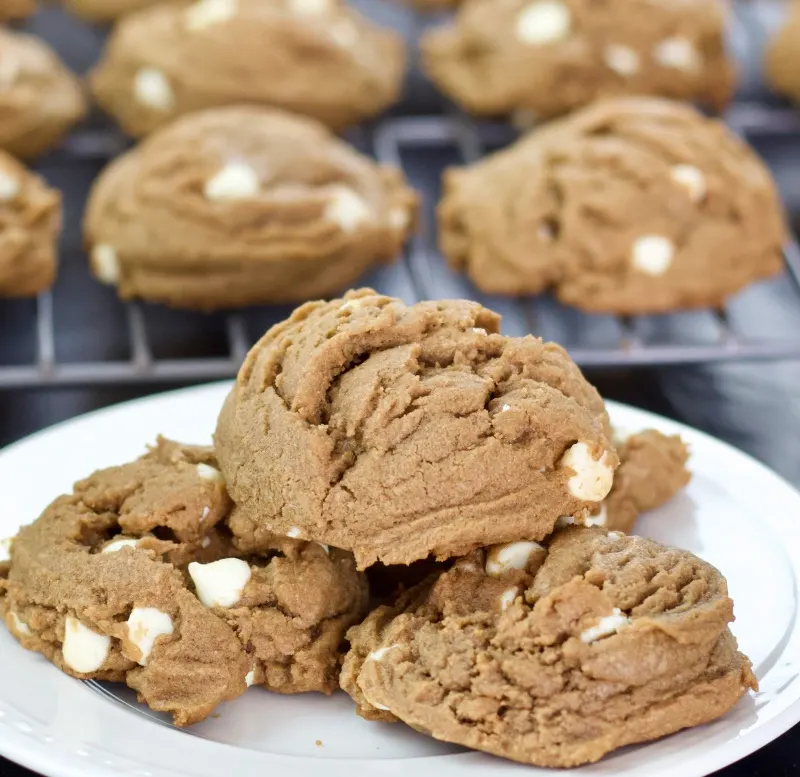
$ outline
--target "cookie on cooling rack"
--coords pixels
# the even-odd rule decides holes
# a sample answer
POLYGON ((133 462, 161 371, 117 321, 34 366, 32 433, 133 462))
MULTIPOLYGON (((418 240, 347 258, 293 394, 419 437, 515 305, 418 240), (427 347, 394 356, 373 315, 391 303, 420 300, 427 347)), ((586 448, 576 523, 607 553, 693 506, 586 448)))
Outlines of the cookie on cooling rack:
POLYGON ((800 3, 794 2, 787 4, 785 21, 770 41, 766 49, 765 60, 765 78, 768 84, 774 91, 791 99, 796 102, 800 102, 800 53, 797 46, 798 35, 800 35, 800 3))
POLYGON ((45 42, 33 36, 0 27, 0 113, 3 117, 0 127, 0 148, 22 158, 36 157, 58 143, 65 133, 85 115, 86 102, 78 79, 65 66, 45 42))
POLYGON ((398 169, 376 165, 315 121, 266 108, 245 106, 213 109, 180 118, 113 162, 97 180, 87 208, 85 231, 93 272, 103 282, 116 286, 122 298, 139 297, 175 306, 209 310, 257 303, 297 301, 329 295, 353 283, 371 264, 396 258, 414 222, 416 198, 398 169))
POLYGON ((399 719, 430 736, 521 762, 550 767, 570 767, 598 760, 615 748, 656 738, 719 718, 757 685, 749 660, 740 652, 727 624, 733 620, 733 606, 722 574, 688 552, 661 546, 649 540, 573 526, 553 536, 546 548, 528 543, 476 553, 457 562, 451 570, 413 590, 396 605, 381 607, 347 634, 352 646, 343 666, 342 686, 357 702, 362 716, 384 720, 399 719))
POLYGON ((374 563, 407 564, 431 555, 441 559, 461 555, 477 547, 515 539, 539 539, 549 534, 560 516, 586 513, 609 494, 617 461, 603 401, 562 348, 533 337, 513 338, 498 334, 499 316, 476 303, 464 301, 423 302, 412 306, 366 289, 333 301, 309 303, 269 331, 251 351, 221 412, 216 433, 217 455, 235 501, 255 525, 280 535, 321 542, 353 551, 361 569, 374 563))
POLYGON ((19 297, 32 296, 50 287, 55 279, 57 264, 57 243, 61 228, 61 194, 49 187, 45 181, 4 152, 0 150, 0 297, 19 297))
POLYGON ((35 10, 36 6, 35 0, 4 0, 0 6, 0 22, 14 21, 26 18, 35 10))
POLYGON ((103 23, 109 23, 124 15, 163 1, 164 0, 61 0, 64 6, 77 16, 88 21, 103 23))
POLYGON ((265 543, 244 558, 235 547, 225 522, 232 507, 211 449, 186 446, 162 439, 146 456, 132 463, 100 471, 76 485, 73 494, 57 499, 34 524, 22 529, 10 545, 10 561, 0 569, 0 613, 12 634, 27 648, 41 653, 62 670, 75 677, 127 683, 153 709, 170 713, 179 726, 205 719, 218 703, 235 698, 255 683, 286 694, 313 690, 329 693, 337 686, 341 657, 339 650, 346 628, 358 621, 366 605, 366 587, 350 553, 299 542, 287 555, 265 543))
POLYGON ((602 97, 632 94, 647 94, 704 103, 720 111, 727 104, 734 87, 734 68, 724 49, 725 14, 718 0, 674 3, 651 0, 614 0, 598 3, 575 0, 469 0, 461 6, 454 24, 431 31, 421 40, 424 69, 438 87, 471 114, 498 116, 511 115, 522 126, 566 113, 602 97))
POLYGON ((205 108, 240 103, 274 106, 316 118, 337 131, 377 114, 399 99, 404 71, 403 41, 392 31, 380 29, 338 0, 199 0, 190 6, 180 0, 161 4, 124 17, 115 28, 102 59, 91 75, 91 87, 100 105, 131 135, 144 135, 185 113, 205 108))
POLYGON ((602 101, 531 133, 514 145, 467 168, 448 170, 444 178, 444 195, 438 211, 441 247, 451 266, 466 273, 483 291, 511 295, 535 294, 552 288, 562 301, 588 311, 635 314, 719 305, 753 281, 781 272, 782 247, 786 234, 781 203, 768 169, 742 140, 716 120, 706 118, 689 106, 654 98, 616 98, 602 101))

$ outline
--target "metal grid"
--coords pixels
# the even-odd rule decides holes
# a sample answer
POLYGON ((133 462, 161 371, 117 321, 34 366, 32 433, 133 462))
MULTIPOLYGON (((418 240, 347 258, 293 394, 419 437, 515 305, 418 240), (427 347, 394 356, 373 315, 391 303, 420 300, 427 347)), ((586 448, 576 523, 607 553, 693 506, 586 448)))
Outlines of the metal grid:
MULTIPOLYGON (((743 314, 738 296, 725 310, 682 313, 666 316, 619 317, 588 315, 562 306, 548 296, 521 301, 482 295, 463 278, 450 273, 436 248, 433 210, 440 171, 449 163, 474 162, 489 150, 513 141, 513 133, 507 126, 475 122, 458 113, 444 116, 415 116, 388 119, 355 137, 357 147, 371 150, 379 161, 404 167, 413 185, 425 193, 426 205, 419 234, 413 238, 403 258, 392 268, 365 279, 386 293, 400 295, 408 301, 445 296, 473 297, 504 314, 504 330, 511 334, 534 333, 562 343, 580 365, 595 367, 658 365, 752 359, 800 358, 800 250, 795 243, 785 248, 786 275, 772 290, 799 324, 769 329, 756 325, 775 300, 757 293, 743 314)), ((232 377, 253 342, 269 324, 286 316, 287 307, 204 317, 193 314, 171 314, 183 333, 211 327, 224 347, 206 350, 178 339, 165 357, 158 341, 165 324, 152 325, 153 306, 104 299, 100 327, 121 327, 114 335, 123 344, 84 355, 61 347, 65 306, 76 293, 74 284, 58 285, 54 291, 41 295, 10 332, 35 332, 29 354, 6 363, 0 348, 0 388, 153 383, 183 383, 232 377)), ((760 91, 746 88, 725 117, 734 130, 754 138, 787 138, 800 136, 800 110, 766 100, 760 91)), ((733 4, 736 12, 732 27, 733 49, 752 62, 766 39, 779 11, 771 0, 750 0, 733 4)), ((118 133, 103 126, 74 133, 51 159, 65 167, 106 160, 120 153, 127 143, 118 133)), ((88 277, 78 285, 77 299, 109 293, 88 283, 88 277)), ((69 272, 86 276, 85 259, 75 254, 69 272)), ((0 301, 0 321, 8 302, 0 301)))

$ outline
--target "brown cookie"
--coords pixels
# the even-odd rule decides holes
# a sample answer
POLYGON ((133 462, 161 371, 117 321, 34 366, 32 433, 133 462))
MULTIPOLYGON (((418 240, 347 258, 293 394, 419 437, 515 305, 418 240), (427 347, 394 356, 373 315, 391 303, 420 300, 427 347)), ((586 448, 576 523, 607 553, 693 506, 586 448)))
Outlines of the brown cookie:
POLYGON ((107 23, 114 21, 124 15, 164 1, 162 0, 61 0, 65 7, 77 16, 92 22, 107 23))
POLYGON ((494 116, 514 114, 521 123, 562 115, 606 96, 645 94, 705 103, 720 111, 727 104, 734 87, 734 68, 724 49, 725 14, 718 0, 697 0, 691 3, 666 3, 653 0, 612 0, 600 3, 589 0, 469 0, 461 6, 454 24, 430 31, 422 40, 423 64, 429 76, 440 89, 471 113, 494 116))
POLYGON ((774 91, 791 99, 796 102, 800 102, 800 53, 797 46, 798 35, 800 35, 800 2, 785 3, 787 16, 766 47, 764 65, 766 82, 774 91))
POLYGON ((56 276, 58 240, 61 229, 61 198, 59 192, 49 187, 45 181, 4 152, 0 150, 0 296, 19 297, 34 295, 50 287, 56 276))
POLYGON ((0 6, 0 22, 17 21, 25 18, 34 12, 36 8, 36 4, 35 0, 4 0, 0 6))
POLYGON ((211 309, 267 302, 299 301, 334 294, 352 283, 374 263, 394 260, 413 226, 417 200, 398 169, 378 165, 337 138, 319 123, 271 109, 244 106, 213 109, 179 119, 112 163, 96 182, 85 217, 85 235, 94 274, 103 282, 116 286, 122 298, 141 297, 179 307, 211 309))
POLYGON ((33 525, 22 529, 10 545, 9 559, 0 570, 0 613, 10 631, 26 648, 40 652, 62 670, 76 677, 128 683, 152 709, 171 713, 177 725, 187 725, 206 718, 220 702, 234 698, 256 683, 287 694, 313 690, 329 692, 336 686, 341 656, 339 649, 346 629, 358 620, 366 604, 366 588, 350 554, 305 543, 290 557, 268 547, 241 559, 225 524, 231 504, 211 449, 184 446, 162 439, 148 455, 129 464, 100 471, 75 485, 74 494, 57 499, 33 525))
POLYGON ((704 117, 691 107, 649 97, 606 100, 533 132, 509 148, 467 168, 446 171, 439 213, 440 245, 451 266, 466 273, 483 291, 513 295, 536 294, 552 288, 561 301, 588 311, 633 314, 722 305, 727 298, 757 279, 774 275, 782 270, 782 245, 786 237, 782 208, 771 174, 754 152, 722 123, 704 117))
POLYGON ((109 40, 103 59, 91 75, 91 86, 98 103, 135 137, 147 133, 186 113, 216 106, 248 103, 278 107, 318 119, 334 129, 342 129, 381 112, 399 98, 404 72, 403 42, 394 32, 378 28, 338 0, 199 0, 191 5, 178 0, 135 12, 121 19, 109 40))
POLYGON ((0 111, 4 119, 0 125, 0 148, 22 159, 36 157, 58 143, 66 132, 85 115, 86 103, 78 78, 70 72, 45 42, 33 36, 0 28, 0 111))
POLYGON ((416 589, 394 607, 381 607, 347 634, 353 646, 343 666, 342 687, 356 700, 363 716, 385 720, 397 718, 430 736, 529 764, 552 767, 569 767, 595 761, 618 747, 646 741, 713 720, 728 711, 756 682, 748 659, 739 652, 727 625, 734 618, 724 579, 716 569, 687 552, 665 547, 644 539, 575 526, 555 534, 546 548, 506 548, 503 558, 493 548, 482 565, 480 552, 456 563, 450 571, 416 589))
POLYGON ((476 547, 516 539, 539 539, 550 533, 559 516, 583 514, 608 495, 617 463, 602 399, 560 347, 533 337, 511 338, 498 335, 499 316, 475 303, 462 301, 423 302, 412 306, 362 289, 328 303, 314 302, 301 307, 286 321, 272 328, 251 351, 220 414, 216 435, 219 463, 245 520, 276 534, 321 542, 354 551, 360 569, 377 562, 402 565, 432 555, 442 558, 465 554, 476 547))

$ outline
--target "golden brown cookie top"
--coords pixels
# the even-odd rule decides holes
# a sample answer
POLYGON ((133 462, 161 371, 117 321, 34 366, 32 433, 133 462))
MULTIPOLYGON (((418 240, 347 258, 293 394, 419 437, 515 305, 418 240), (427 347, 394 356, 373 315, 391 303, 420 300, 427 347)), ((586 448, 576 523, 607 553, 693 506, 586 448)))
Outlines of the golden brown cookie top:
POLYGON ((615 747, 646 740, 720 716, 755 684, 748 660, 738 652, 726 624, 734 618, 724 579, 714 568, 685 551, 662 547, 651 541, 593 529, 571 527, 555 535, 544 548, 506 547, 506 569, 498 568, 496 549, 461 560, 434 582, 422 585, 394 607, 381 607, 347 635, 353 647, 345 660, 341 681, 366 716, 386 720, 396 716, 433 736, 524 762, 550 766, 571 766, 597 759, 615 747))
POLYGON ((46 43, 34 36, 0 28, 0 108, 4 117, 0 130, 0 147, 10 151, 16 155, 26 157, 41 152, 44 142, 39 141, 40 136, 48 140, 82 118, 86 109, 86 102, 77 77, 70 72, 46 43))
POLYGON ((23 19, 35 11, 36 5, 35 0, 5 0, 0 7, 0 21, 11 21, 23 19))
POLYGON ((92 193, 86 216, 87 241, 93 246, 92 264, 100 280, 116 282, 119 261, 189 265, 205 262, 247 264, 295 259, 299 262, 330 256, 332 260, 356 244, 374 253, 373 259, 391 259, 397 254, 413 225, 417 200, 397 169, 378 166, 315 121, 252 105, 214 109, 178 119, 111 164, 101 176, 92 193))
POLYGON ((333 128, 343 128, 382 110, 397 99, 403 75, 403 44, 394 32, 378 28, 342 3, 332 0, 199 0, 190 4, 181 1, 164 3, 124 17, 112 35, 102 61, 91 79, 100 102, 119 118, 125 129, 135 135, 147 133, 178 115, 207 107, 239 103, 251 103, 275 106, 314 117, 333 128), (128 106, 118 105, 124 92, 128 106))
POLYGON ((516 538, 537 539, 549 534, 558 516, 581 512, 607 495, 616 463, 603 402, 561 347, 532 337, 510 338, 498 334, 499 316, 475 303, 458 300, 407 304, 362 289, 327 303, 309 303, 268 332, 251 351, 220 417, 217 432, 217 454, 236 501, 247 514, 275 533, 323 542, 353 550, 362 568, 376 561, 405 564, 432 553, 441 558, 463 554, 478 546, 516 538))
POLYGON ((717 304, 749 282, 779 271, 785 231, 782 207, 770 172, 756 154, 721 122, 703 116, 690 106, 653 98, 607 99, 534 131, 509 148, 468 168, 447 172, 440 214, 445 252, 453 265, 464 269, 486 290, 509 293, 537 293, 553 285, 561 300, 588 310, 633 313, 717 304))
POLYGON ((611 0, 601 3, 590 0, 471 0, 461 4, 453 24, 432 30, 421 40, 424 65, 435 82, 468 110, 484 115, 516 114, 519 121, 531 121, 564 114, 600 98, 628 94, 652 94, 674 99, 706 102, 721 110, 730 98, 735 78, 732 64, 726 55, 724 42, 725 16, 722 2, 702 0, 692 3, 665 3, 658 0, 611 0))

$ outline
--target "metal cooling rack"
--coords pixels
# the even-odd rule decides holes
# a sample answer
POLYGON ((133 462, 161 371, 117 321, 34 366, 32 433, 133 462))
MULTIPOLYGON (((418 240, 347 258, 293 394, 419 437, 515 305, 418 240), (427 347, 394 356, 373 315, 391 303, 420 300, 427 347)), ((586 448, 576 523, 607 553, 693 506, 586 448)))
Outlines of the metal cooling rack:
MULTIPOLYGON (((423 298, 472 297, 501 313, 507 334, 533 333, 564 344, 579 364, 592 367, 660 365, 730 360, 800 358, 800 250, 795 243, 786 248, 784 277, 748 288, 721 311, 696 311, 665 316, 619 317, 586 314, 567 308, 547 296, 522 301, 484 295, 448 269, 436 248, 434 209, 442 170, 448 165, 476 161, 488 151, 512 141, 515 134, 504 125, 476 122, 457 114, 390 118, 351 138, 359 148, 372 152, 379 161, 403 166, 412 185, 425 194, 421 229, 397 264, 372 272, 363 282, 412 302, 423 298)), ((103 124, 74 133, 60 150, 43 162, 42 169, 54 185, 67 191, 61 273, 54 290, 31 302, 0 301, 0 388, 157 383, 188 383, 234 376, 251 344, 272 324, 287 316, 290 306, 268 307, 210 316, 172 311, 142 303, 124 304, 88 277, 78 225, 88 187, 103 163, 124 149, 126 140, 103 124)), ((734 129, 754 139, 800 137, 800 110, 766 99, 751 66, 747 67, 739 98, 725 117, 734 129)), ((730 43, 737 59, 753 64, 781 13, 780 4, 772 0, 736 1, 730 43)), ((58 44, 69 18, 49 10, 39 17, 37 31, 58 44)), ((97 43, 83 27, 74 27, 72 50, 74 67, 85 65, 86 45, 97 43)), ((419 19, 410 24, 412 39, 418 33, 419 19)), ((412 104, 405 112, 420 111, 412 104)))

